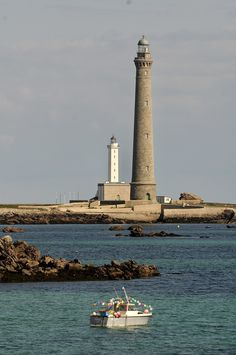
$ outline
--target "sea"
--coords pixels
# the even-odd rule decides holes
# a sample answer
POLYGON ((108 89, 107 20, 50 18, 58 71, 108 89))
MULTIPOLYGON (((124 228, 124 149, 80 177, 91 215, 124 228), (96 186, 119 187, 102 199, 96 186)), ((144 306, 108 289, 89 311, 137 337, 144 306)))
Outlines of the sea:
POLYGON ((196 354, 209 355, 236 354, 236 229, 227 229, 225 225, 185 224, 153 224, 143 226, 147 232, 162 230, 179 234, 175 237, 148 238, 117 237, 115 231, 109 231, 109 225, 40 225, 22 226, 26 232, 14 235, 14 240, 22 239, 39 247, 43 255, 48 254, 58 258, 79 259, 82 263, 97 264, 110 263, 111 260, 126 260, 133 259, 140 263, 157 265, 161 273, 160 277, 122 281, 54 282, 0 284, 0 355, 43 355, 52 354, 75 355, 105 354, 110 355, 140 354, 183 355, 196 354), (129 295, 153 307, 153 317, 147 326, 122 329, 90 328, 89 317, 95 303, 115 297, 115 290, 121 296, 123 285, 129 295))

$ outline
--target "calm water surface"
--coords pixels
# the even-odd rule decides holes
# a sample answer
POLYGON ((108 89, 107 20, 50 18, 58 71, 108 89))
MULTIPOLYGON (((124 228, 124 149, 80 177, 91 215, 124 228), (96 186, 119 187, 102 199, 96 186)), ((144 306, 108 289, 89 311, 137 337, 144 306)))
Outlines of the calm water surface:
POLYGON ((147 231, 162 230, 178 233, 183 236, 174 238, 153 238, 143 239, 115 237, 115 232, 110 232, 107 225, 47 225, 45 226, 24 226, 25 233, 16 235, 15 239, 24 239, 40 248, 43 254, 47 253, 56 257, 77 258, 86 263, 101 264, 116 259, 122 260, 133 259, 139 262, 157 264, 161 272, 161 277, 149 279, 126 281, 44 283, 12 284, 0 284, 0 354, 26 355, 63 354, 67 355, 86 354, 210 354, 236 354, 236 303, 235 299, 236 289, 236 229, 228 229, 223 225, 211 225, 209 229, 204 225, 170 225, 149 225, 145 227, 147 231), (126 286, 128 293, 134 297, 152 305, 154 309, 154 316, 149 325, 145 327, 118 330, 114 329, 95 329, 89 327, 89 315, 92 303, 114 296, 113 286, 119 291, 122 286, 126 286))

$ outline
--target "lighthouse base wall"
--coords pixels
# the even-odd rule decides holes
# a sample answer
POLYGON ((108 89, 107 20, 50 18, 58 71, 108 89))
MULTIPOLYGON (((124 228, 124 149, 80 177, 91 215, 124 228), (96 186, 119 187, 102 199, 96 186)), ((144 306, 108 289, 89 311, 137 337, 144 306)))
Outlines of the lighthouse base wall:
POLYGON ((143 200, 156 202, 157 201, 156 196, 156 184, 141 183, 133 182, 131 184, 131 192, 130 199, 133 200, 143 200))
POLYGON ((128 201, 130 198, 130 184, 126 183, 112 183, 108 182, 110 183, 99 183, 98 186, 98 200, 101 201, 117 201, 121 200, 124 201, 128 201))

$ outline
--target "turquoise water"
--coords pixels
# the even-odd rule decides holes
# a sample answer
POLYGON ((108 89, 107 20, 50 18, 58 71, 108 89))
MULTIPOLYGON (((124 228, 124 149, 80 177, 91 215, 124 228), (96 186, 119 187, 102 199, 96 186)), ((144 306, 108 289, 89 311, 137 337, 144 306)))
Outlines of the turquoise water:
POLYGON ((158 225, 146 226, 146 230, 164 230, 179 233, 183 237, 139 239, 115 237, 115 232, 110 232, 107 225, 65 225, 49 226, 25 226, 26 233, 16 235, 16 239, 24 239, 38 246, 43 252, 57 257, 78 258, 83 262, 99 264, 115 259, 125 260, 132 258, 140 262, 158 264, 162 277, 148 279, 125 281, 86 282, 9 284, 0 284, 0 300, 1 304, 0 321, 0 354, 33 355, 44 354, 185 354, 236 354, 236 303, 235 299, 236 287, 236 230, 227 229, 222 225, 213 225, 207 230, 204 225, 181 225, 179 229, 174 225, 158 225), (155 315, 147 327, 116 330, 117 329, 95 329, 89 327, 89 315, 92 303, 113 296, 113 287, 120 291, 122 286, 126 287, 129 294, 153 306, 155 315))

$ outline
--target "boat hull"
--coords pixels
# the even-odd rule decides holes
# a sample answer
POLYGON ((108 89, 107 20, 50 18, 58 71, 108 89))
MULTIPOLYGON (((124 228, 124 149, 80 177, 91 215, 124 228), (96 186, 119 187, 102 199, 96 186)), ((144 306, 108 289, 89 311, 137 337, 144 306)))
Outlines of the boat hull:
POLYGON ((90 326, 95 327, 105 327, 109 328, 118 327, 124 327, 135 326, 146 325, 151 317, 151 315, 147 315, 144 314, 137 316, 126 316, 118 318, 114 317, 105 317, 97 315, 91 315, 90 318, 90 326))

